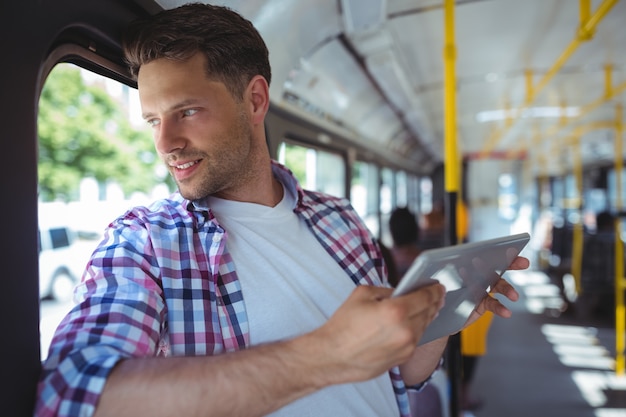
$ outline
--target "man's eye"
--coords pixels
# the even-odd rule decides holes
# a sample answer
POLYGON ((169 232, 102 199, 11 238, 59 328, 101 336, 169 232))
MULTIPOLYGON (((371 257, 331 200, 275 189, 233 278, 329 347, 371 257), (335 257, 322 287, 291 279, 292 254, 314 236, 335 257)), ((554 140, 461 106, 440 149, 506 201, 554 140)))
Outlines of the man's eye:
POLYGON ((196 109, 187 109, 182 112, 184 117, 192 116, 197 113, 198 110, 196 109))
POLYGON ((145 121, 147 122, 147 124, 151 127, 155 127, 159 125, 160 124, 160 120, 158 119, 149 119, 145 121))

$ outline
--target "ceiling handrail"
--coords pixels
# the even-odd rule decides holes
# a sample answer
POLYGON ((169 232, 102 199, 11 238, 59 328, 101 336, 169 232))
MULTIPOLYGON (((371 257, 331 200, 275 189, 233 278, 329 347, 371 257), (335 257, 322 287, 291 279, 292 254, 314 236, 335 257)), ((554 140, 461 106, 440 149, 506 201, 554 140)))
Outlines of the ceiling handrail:
POLYGON ((626 90, 626 81, 614 87, 611 84, 611 79, 608 71, 610 71, 611 67, 607 65, 607 72, 605 89, 605 93, 593 101, 581 107, 579 113, 574 117, 573 117, 565 123, 560 123, 553 126, 546 131, 545 135, 550 136, 556 134, 563 129, 582 119, 585 116, 603 104, 610 101, 617 96, 626 90))
MULTIPOLYGON (((548 83, 581 44, 591 38, 597 26, 610 10, 619 0, 604 0, 593 15, 589 16, 590 0, 580 0, 580 15, 581 25, 574 38, 561 54, 554 64, 542 78, 536 86, 527 85, 527 96, 523 105, 514 114, 521 115, 531 105, 548 83)), ((488 139, 486 144, 483 148, 482 154, 487 155, 495 149, 504 136, 507 130, 510 131, 513 127, 520 119, 519 115, 509 124, 508 129, 496 130, 488 139)))
POLYGON ((512 149, 511 153, 517 153, 536 148, 541 140, 554 136, 564 129, 581 120, 586 115, 597 108, 601 105, 607 103, 620 94, 626 91, 626 81, 613 87, 608 83, 604 94, 581 108, 579 114, 571 118, 565 122, 561 122, 551 127, 541 134, 535 132, 532 136, 529 144, 524 143, 524 141, 520 141, 518 146, 512 149))

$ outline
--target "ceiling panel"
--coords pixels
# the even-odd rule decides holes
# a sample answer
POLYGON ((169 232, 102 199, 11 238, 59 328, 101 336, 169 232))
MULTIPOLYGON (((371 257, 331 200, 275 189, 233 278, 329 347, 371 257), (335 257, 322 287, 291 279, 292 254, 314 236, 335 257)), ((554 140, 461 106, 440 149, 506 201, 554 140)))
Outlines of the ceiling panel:
MULTIPOLYGON (((308 111, 348 127, 367 146, 400 150, 421 149, 413 154, 416 159, 426 156, 436 162, 443 160, 444 115, 443 100, 443 62, 444 24, 441 0, 239 0, 221 2, 239 11, 256 25, 268 43, 274 75, 271 91, 272 101, 285 108, 308 102, 308 111), (298 95, 302 100, 287 101, 286 94, 298 95)), ((557 138, 571 135, 574 127, 587 126, 583 141, 596 142, 586 150, 606 153, 609 148, 605 143, 613 132, 609 129, 591 129, 588 124, 615 120, 615 105, 624 103, 626 73, 626 1, 617 1, 599 23, 592 39, 581 44, 531 101, 527 101, 527 79, 535 89, 575 37, 579 26, 580 2, 569 0, 457 0, 454 11, 457 54, 456 102, 459 149, 473 157, 481 151, 527 150, 530 158, 535 150, 544 153, 560 142, 569 150, 571 143, 557 138), (622 87, 617 96, 579 118, 563 117, 565 127, 558 129, 560 106, 576 112, 604 96, 607 64, 611 64, 611 87, 622 87), (525 114, 516 121, 502 116, 525 114), (480 121, 478 115, 492 119, 480 121)), ((591 1, 591 14, 595 13, 603 2, 591 1)), ((178 5, 182 1, 160 1, 166 8, 178 5)), ((397 156, 406 159, 406 152, 397 156)))

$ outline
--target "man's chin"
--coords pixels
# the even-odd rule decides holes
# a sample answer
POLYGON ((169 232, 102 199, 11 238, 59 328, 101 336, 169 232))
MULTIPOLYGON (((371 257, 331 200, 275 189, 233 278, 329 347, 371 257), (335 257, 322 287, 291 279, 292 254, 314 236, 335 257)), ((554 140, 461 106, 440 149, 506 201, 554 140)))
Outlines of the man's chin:
POLYGON ((179 191, 182 196, 186 199, 192 201, 198 200, 202 199, 202 196, 196 193, 186 192, 183 189, 182 191, 179 187, 179 191))
POLYGON ((181 195, 186 199, 191 200, 196 200, 198 199, 197 194, 194 190, 179 183, 177 183, 178 190, 181 195))
POLYGON ((181 195, 186 199, 192 201, 199 200, 204 198, 208 196, 208 193, 202 192, 202 190, 200 190, 188 187, 182 186, 178 183, 178 190, 181 195))

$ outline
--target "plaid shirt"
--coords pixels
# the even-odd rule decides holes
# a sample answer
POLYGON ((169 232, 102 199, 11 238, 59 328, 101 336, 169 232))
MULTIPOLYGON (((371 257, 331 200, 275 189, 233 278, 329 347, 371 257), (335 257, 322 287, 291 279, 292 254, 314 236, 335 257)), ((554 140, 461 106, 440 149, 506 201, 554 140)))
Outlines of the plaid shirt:
MULTIPOLYGON (((109 225, 102 242, 93 254, 76 294, 78 303, 61 323, 54 336, 38 388, 37 416, 92 416, 108 375, 119 360, 134 357, 180 355, 214 355, 249 347, 249 328, 239 280, 226 246, 226 233, 203 203, 186 201, 177 192, 171 198, 154 203, 151 207, 136 207, 109 225)), ((347 200, 302 190, 288 170, 274 162, 273 172, 285 186, 297 190, 298 200, 295 212, 304 219, 318 240, 356 285, 383 285, 384 269, 381 255, 369 232, 347 200)), ((390 375, 402 417, 409 416, 408 397, 397 368, 393 368, 390 375)))

